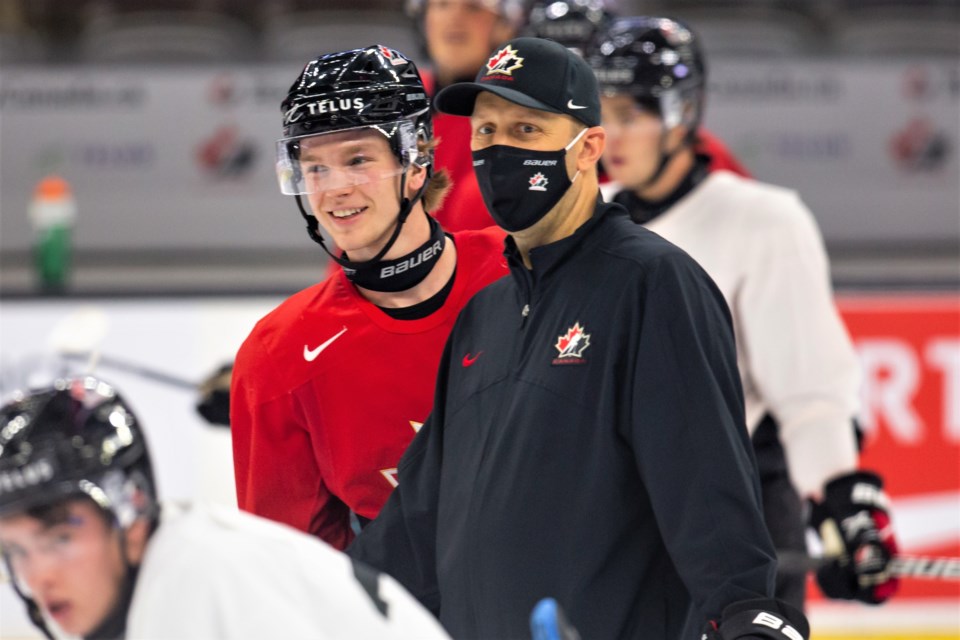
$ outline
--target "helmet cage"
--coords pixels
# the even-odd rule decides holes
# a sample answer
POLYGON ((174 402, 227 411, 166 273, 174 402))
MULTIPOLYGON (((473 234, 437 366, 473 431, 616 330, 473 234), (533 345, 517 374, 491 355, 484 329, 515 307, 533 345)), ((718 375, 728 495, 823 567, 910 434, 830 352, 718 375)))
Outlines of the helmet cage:
POLYGON ((276 172, 281 192, 286 195, 306 195, 322 191, 373 182, 403 174, 413 163, 419 166, 428 166, 430 162, 429 155, 418 151, 418 141, 425 136, 424 127, 417 127, 418 113, 408 118, 393 122, 358 126, 312 134, 283 138, 276 142, 276 172), (332 171, 328 168, 321 174, 317 171, 305 171, 300 159, 304 142, 327 136, 365 130, 373 130, 383 135, 387 140, 392 154, 398 161, 398 166, 389 169, 381 167, 370 169, 361 165, 353 167, 349 166, 332 171))

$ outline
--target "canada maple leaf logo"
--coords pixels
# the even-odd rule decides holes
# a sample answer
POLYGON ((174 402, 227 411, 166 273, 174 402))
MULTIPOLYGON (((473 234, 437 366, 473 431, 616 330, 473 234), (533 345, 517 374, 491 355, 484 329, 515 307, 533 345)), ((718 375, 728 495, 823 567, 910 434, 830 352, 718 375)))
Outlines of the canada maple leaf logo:
POLYGON ((580 358, 583 352, 590 345, 590 335, 586 333, 583 327, 582 328, 577 321, 574 326, 568 329, 565 335, 559 336, 555 347, 559 353, 558 358, 580 358))
POLYGON ((545 191, 548 183, 548 180, 542 173, 538 172, 529 179, 529 190, 545 191))
POLYGON ((518 53, 510 44, 501 49, 488 60, 487 65, 488 75, 493 74, 512 75, 512 71, 521 68, 524 59, 518 56, 518 53))
POLYGON ((407 61, 398 55, 392 50, 383 45, 378 45, 379 52, 388 60, 390 61, 391 65, 396 66, 403 64, 407 61))

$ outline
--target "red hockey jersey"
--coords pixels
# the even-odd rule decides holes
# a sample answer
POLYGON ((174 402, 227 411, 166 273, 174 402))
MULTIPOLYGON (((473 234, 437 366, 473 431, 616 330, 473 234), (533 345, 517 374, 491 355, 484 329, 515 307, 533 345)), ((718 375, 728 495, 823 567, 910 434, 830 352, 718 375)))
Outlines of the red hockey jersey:
POLYGON ((231 424, 238 501, 240 508, 316 535, 343 550, 353 538, 348 512, 374 519, 396 484, 396 463, 430 411, 440 355, 458 313, 475 292, 508 272, 503 254, 503 231, 494 228, 453 234, 458 256, 454 285, 442 308, 424 319, 395 320, 361 296, 340 270, 320 283, 295 294, 258 322, 238 352, 232 379, 231 424))

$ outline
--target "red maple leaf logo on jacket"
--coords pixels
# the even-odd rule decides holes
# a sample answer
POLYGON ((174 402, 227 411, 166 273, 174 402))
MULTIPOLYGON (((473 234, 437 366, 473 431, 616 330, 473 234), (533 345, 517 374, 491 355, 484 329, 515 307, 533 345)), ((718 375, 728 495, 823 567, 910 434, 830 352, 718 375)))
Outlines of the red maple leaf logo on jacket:
POLYGON ((568 329, 565 335, 560 336, 555 346, 559 353, 558 358, 579 358, 583 352, 590 344, 590 335, 585 333, 584 329, 576 322, 574 326, 568 329))

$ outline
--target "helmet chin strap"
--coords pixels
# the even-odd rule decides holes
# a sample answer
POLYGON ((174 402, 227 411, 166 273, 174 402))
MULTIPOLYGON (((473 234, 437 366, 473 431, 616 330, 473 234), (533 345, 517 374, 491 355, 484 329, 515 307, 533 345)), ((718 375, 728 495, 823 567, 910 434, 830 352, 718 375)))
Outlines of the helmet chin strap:
MULTIPOLYGON (((300 194, 294 195, 301 214, 307 223, 308 236, 321 246, 331 259, 346 269, 356 270, 380 261, 392 247, 398 238, 402 228, 413 207, 420 199, 429 183, 430 178, 428 175, 424 183, 412 198, 401 197, 398 216, 394 229, 388 241, 374 257, 366 261, 351 261, 347 258, 334 255, 328 248, 322 235, 319 231, 319 224, 316 218, 305 210, 300 194)), ((400 191, 401 196, 404 192, 407 174, 406 170, 401 176, 400 191)), ((346 256, 345 252, 341 255, 346 256)))
MULTIPOLYGON (((669 152, 663 153, 661 150, 659 164, 651 175, 644 181, 640 184, 631 188, 632 191, 637 192, 654 184, 662 175, 669 163, 678 153, 686 148, 691 147, 696 134, 692 130, 684 138, 678 146, 669 152)), ((670 131, 664 128, 661 132, 659 147, 662 150, 667 137, 670 131)))

